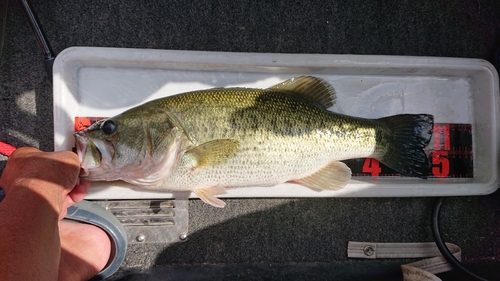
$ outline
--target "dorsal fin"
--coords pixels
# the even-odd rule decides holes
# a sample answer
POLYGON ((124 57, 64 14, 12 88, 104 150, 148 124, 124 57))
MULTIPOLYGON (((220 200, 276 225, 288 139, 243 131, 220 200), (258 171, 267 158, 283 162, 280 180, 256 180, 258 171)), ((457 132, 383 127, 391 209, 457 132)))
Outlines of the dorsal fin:
POLYGON ((334 105, 336 100, 336 94, 334 88, 327 82, 323 79, 311 76, 298 76, 300 77, 295 77, 273 86, 268 89, 272 89, 287 92, 291 92, 304 95, 316 101, 322 105, 326 108, 328 108, 334 105))

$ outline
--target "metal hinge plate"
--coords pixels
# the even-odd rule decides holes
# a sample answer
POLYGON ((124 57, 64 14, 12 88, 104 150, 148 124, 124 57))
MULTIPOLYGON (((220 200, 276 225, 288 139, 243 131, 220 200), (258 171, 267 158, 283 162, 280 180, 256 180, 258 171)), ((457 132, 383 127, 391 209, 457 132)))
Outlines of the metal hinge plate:
POLYGON ((153 243, 173 243, 186 241, 188 232, 188 212, 189 200, 158 200, 107 200, 103 201, 99 200, 93 202, 102 206, 115 215, 122 224, 126 231, 128 244, 153 243))

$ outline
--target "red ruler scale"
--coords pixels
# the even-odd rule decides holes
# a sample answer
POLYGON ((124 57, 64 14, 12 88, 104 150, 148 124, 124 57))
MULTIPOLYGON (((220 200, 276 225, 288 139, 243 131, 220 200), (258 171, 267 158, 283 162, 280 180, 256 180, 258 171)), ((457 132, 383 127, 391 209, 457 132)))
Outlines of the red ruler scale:
POLYGON ((93 124, 98 121, 107 118, 105 117, 75 117, 75 132, 77 132, 85 129, 89 127, 93 124))

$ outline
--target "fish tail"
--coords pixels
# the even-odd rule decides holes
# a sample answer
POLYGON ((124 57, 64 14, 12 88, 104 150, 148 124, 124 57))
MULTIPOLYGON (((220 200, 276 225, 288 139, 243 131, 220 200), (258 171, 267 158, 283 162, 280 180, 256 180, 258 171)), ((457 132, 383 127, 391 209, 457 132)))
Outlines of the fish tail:
POLYGON ((425 114, 403 114, 377 119, 386 125, 385 133, 379 134, 377 141, 377 145, 380 149, 378 160, 394 170, 406 176, 426 177, 430 168, 430 163, 423 149, 428 145, 432 136, 434 120, 433 115, 425 114))

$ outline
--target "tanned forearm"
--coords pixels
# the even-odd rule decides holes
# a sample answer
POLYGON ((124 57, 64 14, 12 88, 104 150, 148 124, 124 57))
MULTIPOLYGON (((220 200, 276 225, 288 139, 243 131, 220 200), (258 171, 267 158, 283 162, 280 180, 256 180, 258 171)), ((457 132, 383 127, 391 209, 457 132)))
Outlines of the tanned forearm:
POLYGON ((58 228, 58 220, 59 214, 54 205, 58 199, 57 189, 51 187, 49 183, 42 182, 38 183, 31 182, 28 186, 11 186, 8 193, 0 205, 0 236, 3 240, 0 246, 0 280, 57 280, 60 252, 58 228), (12 210, 20 210, 13 214, 12 210))

